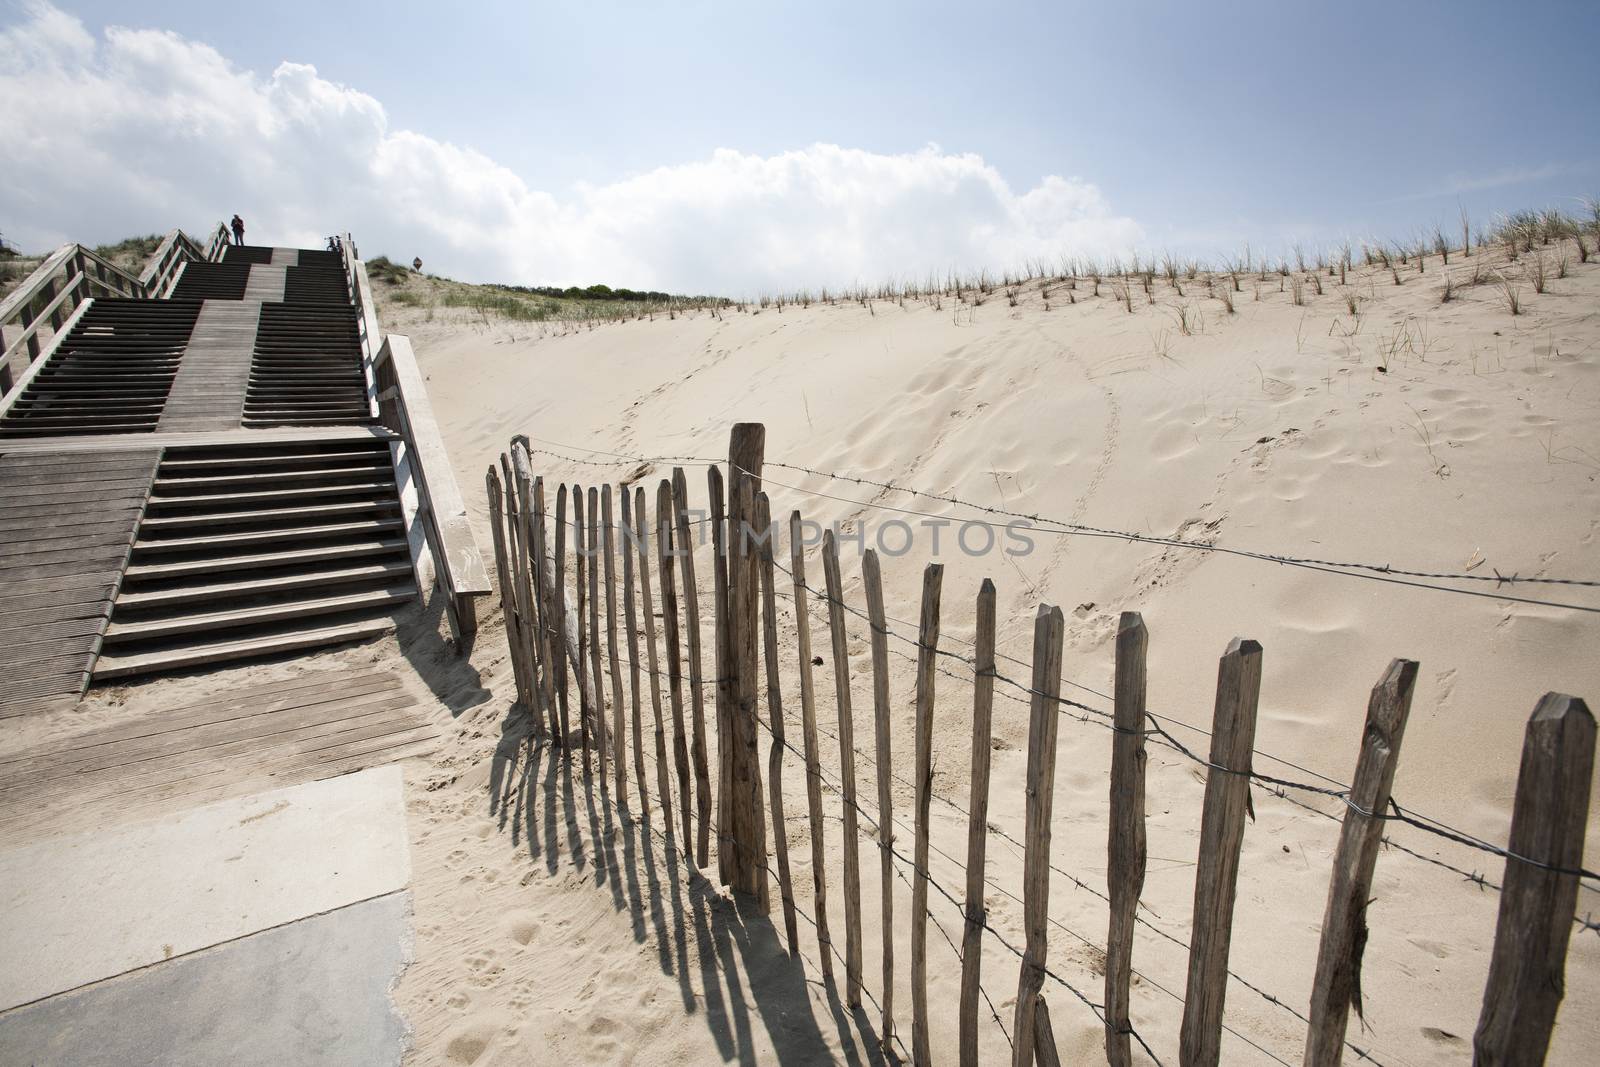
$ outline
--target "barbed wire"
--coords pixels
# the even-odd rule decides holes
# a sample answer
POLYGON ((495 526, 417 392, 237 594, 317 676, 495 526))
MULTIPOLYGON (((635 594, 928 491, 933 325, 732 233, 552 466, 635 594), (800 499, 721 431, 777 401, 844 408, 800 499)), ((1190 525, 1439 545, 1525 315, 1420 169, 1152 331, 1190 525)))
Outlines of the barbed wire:
MULTIPOLYGON (((1193 551, 1222 554, 1349 577, 1357 577, 1443 592, 1600 614, 1600 606, 1542 600, 1405 580, 1409 578, 1495 584, 1496 590, 1506 585, 1531 584, 1600 588, 1600 580, 1523 575, 1517 572, 1507 575, 1493 568, 1491 575, 1405 568, 1388 563, 1330 560, 1209 543, 1088 525, 971 501, 956 496, 778 460, 765 460, 763 464, 830 480, 860 485, 963 507, 982 513, 1046 525, 1057 533, 1125 541, 1193 551)), ((637 456, 557 442, 541 438, 530 438, 551 446, 640 463, 670 463, 703 466, 716 465, 722 461, 692 456, 637 456)), ((923 518, 942 519, 946 517, 872 501, 857 500, 781 482, 764 473, 756 477, 792 491, 832 501, 923 518)), ((536 452, 569 462, 600 466, 616 466, 541 448, 536 452)), ((1009 524, 981 523, 1004 530, 1009 524)))

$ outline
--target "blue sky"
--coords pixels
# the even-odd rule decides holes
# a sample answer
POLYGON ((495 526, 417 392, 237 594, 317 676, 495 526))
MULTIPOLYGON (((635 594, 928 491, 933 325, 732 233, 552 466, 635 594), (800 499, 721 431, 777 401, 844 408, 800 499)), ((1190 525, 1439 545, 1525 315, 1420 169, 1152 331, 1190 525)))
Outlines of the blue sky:
MULTIPOLYGON (((1406 237, 1438 221, 1453 229, 1460 205, 1475 218, 1600 194, 1599 3, 1086 4, 721 4, 281 4, 242 6, 189 3, 64 3, 54 15, 78 20, 100 49, 89 70, 114 82, 127 66, 105 56, 107 27, 169 30, 185 46, 214 48, 229 69, 265 87, 283 62, 313 67, 318 80, 376 101, 387 137, 405 133, 475 153, 504 169, 569 228, 543 262, 500 252, 473 264, 470 251, 494 225, 492 215, 459 232, 359 221, 382 241, 423 246, 458 272, 616 269, 649 275, 630 283, 689 288, 737 280, 706 265, 729 256, 762 256, 787 236, 764 216, 785 213, 778 192, 742 205, 730 194, 701 206, 681 187, 647 218, 749 218, 749 225, 687 227, 677 251, 633 255, 582 248, 585 224, 616 246, 638 244, 620 218, 651 197, 640 176, 708 163, 719 149, 767 162, 823 144, 864 155, 803 170, 815 182, 872 185, 875 159, 918 157, 948 178, 949 158, 978 158, 996 204, 959 181, 948 214, 936 198, 870 194, 844 203, 827 189, 831 238, 772 268, 798 272, 793 285, 838 279, 835 260, 856 271, 891 269, 892 253, 906 254, 905 272, 976 264, 955 259, 1034 255, 1053 242, 1076 241, 1103 255, 1117 242, 1194 254, 1366 236, 1406 237), (982 235, 950 242, 902 238, 865 219, 854 243, 847 219, 877 207, 924 227, 974 228, 982 235), (1068 183, 1045 209, 1022 201, 1054 175, 1068 183), (739 246, 739 231, 757 231, 752 247, 739 246), (588 196, 609 189, 602 211, 588 196)), ((274 219, 272 190, 226 184, 195 187, 191 200, 248 200, 254 218, 274 219)), ((412 197, 473 196, 464 213, 482 212, 478 186, 454 181, 412 197)), ((518 193, 509 195, 507 229, 536 210, 518 193)), ((5 12, 6 25, 25 28, 41 9, 27 4, 5 12)), ((163 228, 164 219, 103 219, 125 231, 163 228)), ((58 218, 37 229, 66 233, 73 219, 58 218)), ((921 178, 902 175, 893 184, 925 190, 921 178)), ((0 199, 0 228, 19 228, 0 199)), ((396 195, 391 214, 417 201, 396 195)))

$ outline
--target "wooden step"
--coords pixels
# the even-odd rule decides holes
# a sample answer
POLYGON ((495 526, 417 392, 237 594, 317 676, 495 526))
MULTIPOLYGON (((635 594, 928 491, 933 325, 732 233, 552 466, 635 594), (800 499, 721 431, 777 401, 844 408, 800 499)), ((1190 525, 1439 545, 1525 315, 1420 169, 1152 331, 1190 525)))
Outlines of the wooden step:
POLYGON ((92 676, 97 680, 125 677, 158 670, 168 670, 209 664, 365 640, 384 635, 395 629, 392 618, 382 617, 321 628, 248 638, 221 637, 172 649, 119 655, 113 652, 103 653, 95 664, 92 676))
POLYGON ((333 482, 371 480, 375 470, 387 471, 388 457, 384 455, 382 465, 372 464, 311 470, 283 470, 246 474, 210 475, 177 478, 166 476, 165 468, 154 484, 154 490, 158 497, 176 490, 201 490, 303 482, 333 482))
POLYGON ((399 510, 399 498, 387 498, 382 500, 329 503, 314 506, 171 516, 146 516, 140 523, 140 533, 196 529, 208 529, 219 526, 255 525, 285 521, 313 520, 324 517, 330 519, 399 510))
POLYGON ((148 621, 111 623, 105 638, 107 646, 132 641, 146 640, 207 631, 269 624, 319 615, 345 612, 389 610, 416 597, 415 586, 409 585, 401 587, 391 587, 372 591, 262 606, 255 606, 148 621))
POLYGON ((269 504, 298 499, 335 497, 368 494, 375 496, 395 495, 397 485, 391 480, 374 480, 366 478, 339 485, 225 494, 204 494, 192 496, 170 496, 152 495, 149 502, 150 509, 170 507, 202 505, 215 507, 246 506, 253 504, 269 504))
MULTIPOLYGON (((136 563, 127 568, 125 578, 127 582, 181 578, 220 572, 296 566, 406 552, 408 544, 403 537, 293 549, 285 551, 161 563, 136 563)), ((264 543, 279 544, 294 539, 285 535, 290 532, 275 531, 261 539, 264 543)), ((204 547, 210 547, 214 539, 200 539, 204 547)))
POLYGON ((116 599, 113 620, 122 612, 166 607, 200 601, 247 597, 381 580, 398 581, 412 574, 410 561, 396 563, 375 563, 232 581, 187 585, 169 589, 145 591, 122 591, 116 599))
POLYGON ((262 545, 280 545, 287 542, 361 535, 372 535, 403 529, 403 519, 395 518, 311 526, 303 526, 190 538, 177 538, 158 540, 142 540, 136 543, 133 551, 134 557, 192 551, 241 549, 262 545))

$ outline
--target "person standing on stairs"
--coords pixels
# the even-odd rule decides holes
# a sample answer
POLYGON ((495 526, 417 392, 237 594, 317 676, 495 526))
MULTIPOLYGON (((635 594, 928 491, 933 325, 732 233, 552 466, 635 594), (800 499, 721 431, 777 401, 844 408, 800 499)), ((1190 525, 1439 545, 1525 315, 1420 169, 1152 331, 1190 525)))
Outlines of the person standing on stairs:
POLYGON ((233 215, 231 222, 231 227, 234 237, 234 244, 242 246, 244 243, 244 223, 241 217, 237 213, 233 215))

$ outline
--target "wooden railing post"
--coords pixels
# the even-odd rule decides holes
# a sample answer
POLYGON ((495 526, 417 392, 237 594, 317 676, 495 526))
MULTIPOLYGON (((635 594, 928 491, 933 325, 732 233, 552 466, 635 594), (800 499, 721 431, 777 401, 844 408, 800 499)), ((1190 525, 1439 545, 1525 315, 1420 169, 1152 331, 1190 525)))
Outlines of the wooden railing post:
POLYGON ((1144 735, 1147 631, 1138 612, 1123 612, 1116 637, 1113 756, 1110 787, 1108 865, 1109 926, 1106 951, 1105 990, 1105 1047, 1110 1067, 1127 1067, 1131 1064, 1129 998, 1135 919, 1146 867, 1145 786, 1146 755, 1144 735))
POLYGON ((574 584, 576 627, 574 666, 580 706, 579 712, 581 753, 584 769, 588 770, 592 708, 592 698, 588 681, 588 645, 586 621, 587 589, 587 577, 590 561, 587 557, 584 515, 585 502, 583 486, 574 483, 571 494, 573 523, 574 584))
POLYGON ((1305 1067, 1335 1067, 1342 1062, 1349 1008, 1362 1009, 1356 998, 1367 931, 1366 911, 1389 798, 1418 669, 1416 661, 1395 659, 1371 692, 1358 760, 1334 859, 1315 972, 1304 1060, 1305 1067))
POLYGON ((934 713, 936 660, 939 636, 943 565, 931 563, 924 570, 919 629, 916 687, 915 768, 916 796, 911 954, 913 1022, 913 1062, 921 1067, 931 1066, 930 1023, 927 996, 926 921, 928 917, 927 901, 929 884, 930 816, 932 789, 932 734, 934 713))
POLYGON ((1047 1002, 1042 993, 1035 996, 1034 1025, 1035 1059, 1038 1067, 1062 1067, 1053 1031, 1047 1002))
POLYGON ((504 496, 495 467, 491 465, 487 469, 485 481, 499 589, 506 632, 509 657, 512 667, 519 701, 526 688, 523 676, 523 666, 516 629, 517 624, 514 587, 511 580, 502 507, 504 496))
POLYGON ((1544 1062, 1557 1011, 1564 994, 1565 961, 1573 923, 1588 814, 1596 732, 1595 721, 1583 699, 1550 692, 1540 700, 1528 722, 1517 783, 1495 939, 1479 1022, 1474 1037, 1474 1063, 1486 1067, 1534 1067, 1544 1062))
POLYGON ((843 595, 836 540, 831 529, 824 533, 823 556, 834 672, 840 758, 843 835, 843 857, 846 933, 846 1003, 850 1008, 860 1007, 862 972, 861 917, 858 830, 853 733, 853 719, 848 656, 848 638, 845 627, 843 595))
POLYGON ((1059 608, 1041 604, 1036 617, 1030 707, 1029 747, 1025 785, 1026 793, 1024 879, 1024 920, 1026 940, 1020 973, 1013 1031, 1013 1067, 1034 1067, 1036 997, 1042 988, 1047 962, 1050 877, 1050 846, 1064 630, 1064 618, 1059 608))
POLYGON ((1184 1010, 1180 1032, 1180 1063, 1185 1067, 1213 1067, 1219 1062, 1221 1032, 1240 851, 1244 834, 1263 649, 1256 641, 1236 638, 1221 657, 1199 844, 1192 932, 1184 1010))
POLYGON ((995 586, 987 577, 980 588, 976 604, 973 731, 963 940, 961 956, 962 977, 959 1007, 960 1022, 959 1053, 961 1067, 978 1067, 977 1012, 980 990, 982 935, 987 924, 984 887, 985 883, 987 815, 991 761, 991 728, 993 692, 995 676, 995 586))
POLYGON ((815 917, 821 969, 826 983, 833 980, 832 945, 827 914, 825 829, 821 796, 820 749, 815 712, 813 667, 809 614, 809 591, 805 577, 803 522, 799 511, 792 511, 789 522, 792 584, 796 618, 798 667, 801 691, 803 740, 806 768, 808 822, 811 848, 815 917))

